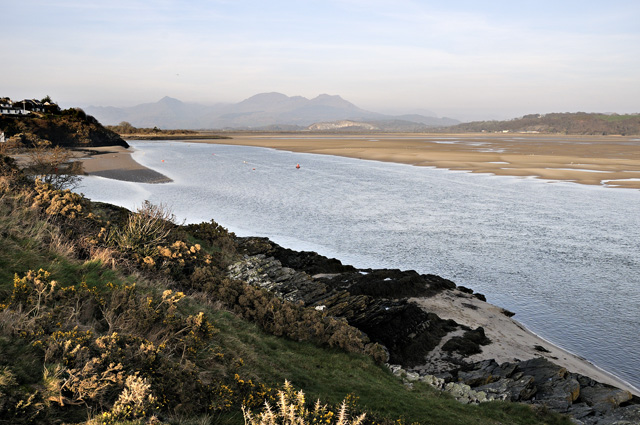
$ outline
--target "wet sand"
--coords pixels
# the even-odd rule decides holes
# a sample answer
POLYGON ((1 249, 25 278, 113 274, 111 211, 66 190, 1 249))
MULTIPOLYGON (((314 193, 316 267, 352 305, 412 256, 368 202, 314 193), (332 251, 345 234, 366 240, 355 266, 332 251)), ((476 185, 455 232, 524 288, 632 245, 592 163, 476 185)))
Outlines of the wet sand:
POLYGON ((138 163, 131 157, 132 149, 118 146, 113 146, 109 147, 96 147, 89 150, 76 150, 76 159, 82 163, 83 170, 86 175, 93 175, 117 180, 147 183, 164 183, 171 182, 171 179, 158 172, 145 167, 138 163))
POLYGON ((529 176, 550 180, 570 181, 583 184, 625 188, 640 189, 640 137, 566 136, 524 134, 459 135, 445 134, 378 134, 340 135, 248 133, 232 134, 233 139, 200 141, 206 143, 265 147, 289 151, 340 156, 355 158, 408 164, 499 175, 524 177, 529 176))

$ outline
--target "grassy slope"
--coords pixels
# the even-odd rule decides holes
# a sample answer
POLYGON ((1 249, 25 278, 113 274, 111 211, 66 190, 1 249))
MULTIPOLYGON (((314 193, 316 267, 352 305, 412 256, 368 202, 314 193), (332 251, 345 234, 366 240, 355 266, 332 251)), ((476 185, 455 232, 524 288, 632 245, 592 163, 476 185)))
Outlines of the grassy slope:
MULTIPOLYGON (((354 394, 359 400, 358 406, 377 418, 392 421, 402 418, 406 423, 441 424, 569 424, 566 419, 545 413, 535 412, 527 406, 508 403, 488 403, 481 406, 463 406, 448 397, 426 386, 417 385, 410 391, 383 367, 365 356, 345 353, 336 349, 320 348, 311 343, 300 343, 266 334, 254 325, 200 297, 187 300, 187 307, 193 311, 204 310, 219 331, 215 344, 226 353, 232 353, 245 362, 241 369, 244 376, 272 385, 280 385, 286 378, 296 387, 304 390, 309 401, 320 397, 326 403, 338 404, 347 394, 354 394)), ((70 244, 65 241, 55 223, 39 214, 19 208, 10 196, 4 194, 0 200, 0 301, 10 295, 14 273, 21 275, 28 270, 42 268, 52 272, 52 278, 64 284, 76 284, 83 281, 99 288, 105 288, 108 281, 120 285, 136 280, 148 292, 162 292, 166 283, 141 280, 125 272, 103 267, 99 261, 80 261, 74 258, 70 244)), ((38 385, 43 367, 42 357, 28 345, 0 337, 1 366, 9 365, 20 378, 38 385)), ((244 422, 240 410, 232 410, 210 420, 239 424, 244 422)), ((220 366, 220 374, 233 372, 220 366)))

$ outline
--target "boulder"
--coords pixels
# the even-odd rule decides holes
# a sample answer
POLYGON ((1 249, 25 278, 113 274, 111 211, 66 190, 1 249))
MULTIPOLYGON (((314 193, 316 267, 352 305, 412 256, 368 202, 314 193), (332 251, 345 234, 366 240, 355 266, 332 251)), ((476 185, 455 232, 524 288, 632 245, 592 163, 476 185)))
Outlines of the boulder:
POLYGON ((567 370, 564 368, 553 363, 546 359, 541 357, 536 358, 520 362, 519 361, 517 369, 525 375, 530 375, 535 379, 536 383, 541 384, 548 381, 564 378, 567 374, 567 370))
MULTIPOLYGON (((597 422, 593 422, 593 424, 602 425, 636 425, 640 424, 640 405, 631 405, 616 409, 602 417, 597 418, 597 422)), ((588 424, 591 422, 584 422, 588 424)))
POLYGON ((533 377, 529 376, 524 376, 517 380, 507 379, 503 379, 475 388, 476 390, 485 392, 496 397, 502 396, 503 399, 514 401, 526 401, 531 400, 537 391, 533 377))
POLYGON ((580 396, 580 401, 586 403, 596 411, 605 413, 609 412, 618 407, 622 404, 632 399, 632 394, 628 391, 609 386, 602 384, 597 384, 593 386, 582 388, 580 396))

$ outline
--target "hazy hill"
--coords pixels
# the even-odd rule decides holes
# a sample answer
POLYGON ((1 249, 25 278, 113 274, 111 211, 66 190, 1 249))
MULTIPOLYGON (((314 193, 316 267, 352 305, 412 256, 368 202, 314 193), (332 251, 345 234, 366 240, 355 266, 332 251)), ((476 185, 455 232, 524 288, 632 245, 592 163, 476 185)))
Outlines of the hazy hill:
POLYGON ((506 121, 482 121, 459 124, 446 129, 447 132, 512 132, 553 133, 587 135, 629 135, 640 134, 640 114, 625 115, 577 112, 579 113, 565 113, 533 114, 506 121))
MULTIPOLYGON (((272 129, 276 128, 295 129, 303 129, 315 123, 347 120, 368 122, 376 126, 376 121, 411 121, 414 128, 416 123, 426 126, 443 126, 456 124, 460 121, 445 118, 429 117, 421 115, 393 116, 365 110, 358 107, 339 96, 323 94, 311 99, 300 96, 289 96, 275 92, 258 94, 235 104, 218 104, 209 106, 182 102, 174 98, 166 97, 155 103, 148 103, 126 108, 88 106, 86 110, 106 125, 115 125, 125 121, 137 127, 156 127, 164 129, 174 128, 195 129, 272 129)), ((377 126, 384 130, 386 126, 382 123, 377 126)))

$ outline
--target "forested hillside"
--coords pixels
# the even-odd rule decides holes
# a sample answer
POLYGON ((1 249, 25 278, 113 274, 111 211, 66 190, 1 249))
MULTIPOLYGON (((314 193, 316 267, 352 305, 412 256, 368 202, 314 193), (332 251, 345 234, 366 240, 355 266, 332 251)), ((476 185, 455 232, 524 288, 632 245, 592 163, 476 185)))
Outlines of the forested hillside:
POLYGON ((443 132, 518 132, 586 135, 640 135, 640 114, 625 115, 589 113, 577 112, 579 113, 565 113, 533 114, 507 121, 480 121, 460 124, 446 128, 443 132))

